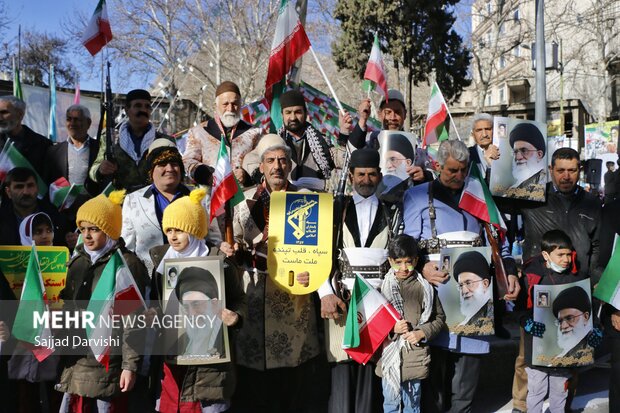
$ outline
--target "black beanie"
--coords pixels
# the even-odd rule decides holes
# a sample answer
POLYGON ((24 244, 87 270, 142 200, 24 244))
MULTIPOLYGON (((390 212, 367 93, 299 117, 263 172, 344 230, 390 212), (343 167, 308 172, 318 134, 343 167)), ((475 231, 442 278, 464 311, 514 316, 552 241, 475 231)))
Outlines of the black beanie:
POLYGON ((297 106, 303 106, 306 111, 305 99, 303 95, 299 90, 294 89, 283 93, 280 97, 280 103, 282 110, 288 107, 297 106))
POLYGON ((349 167, 351 170, 355 168, 375 168, 379 169, 380 161, 380 156, 378 151, 374 149, 370 148, 361 148, 363 149, 358 149, 352 152, 350 160, 349 167))

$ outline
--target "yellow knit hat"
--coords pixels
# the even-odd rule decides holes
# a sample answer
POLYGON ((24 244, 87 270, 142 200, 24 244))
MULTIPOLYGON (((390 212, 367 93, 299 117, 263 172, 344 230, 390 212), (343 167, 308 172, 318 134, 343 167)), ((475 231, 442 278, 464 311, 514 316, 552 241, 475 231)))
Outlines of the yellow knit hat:
POLYGON ((118 190, 110 193, 109 198, 102 194, 85 202, 77 211, 76 222, 79 228, 81 222, 86 221, 95 224, 107 235, 114 240, 118 240, 121 236, 122 222, 122 210, 121 205, 125 196, 126 190, 118 190))
POLYGON ((206 190, 202 188, 196 188, 186 197, 182 197, 174 201, 164 209, 162 221, 162 228, 164 232, 171 228, 178 229, 194 236, 199 239, 205 238, 208 232, 208 220, 206 212, 201 203, 206 194, 206 190))

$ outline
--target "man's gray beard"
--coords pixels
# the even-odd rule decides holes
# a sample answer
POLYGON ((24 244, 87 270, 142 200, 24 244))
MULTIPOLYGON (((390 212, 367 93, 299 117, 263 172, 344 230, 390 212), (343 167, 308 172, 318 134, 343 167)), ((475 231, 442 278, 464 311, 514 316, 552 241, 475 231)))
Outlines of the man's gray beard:
POLYGON ((236 125, 240 120, 240 115, 234 112, 225 112, 224 114, 220 115, 220 119, 222 123, 223 127, 230 128, 236 125))
POLYGON ((561 330, 561 326, 558 326, 557 335, 557 344, 562 350, 562 352, 566 352, 570 350, 578 344, 587 334, 589 330, 588 322, 582 322, 580 321, 573 329, 570 333, 566 334, 562 334, 561 330))
POLYGON ((517 165, 513 158, 512 173, 515 180, 515 185, 517 185, 529 178, 539 171, 544 168, 544 163, 545 159, 537 159, 533 157, 529 159, 535 159, 536 162, 529 160, 523 165, 517 166, 517 165))
POLYGON ((491 286, 489 285, 485 292, 483 287, 479 286, 473 293, 473 297, 466 300, 465 299, 461 293, 460 295, 460 312, 464 315, 466 320, 468 320, 473 316, 489 301, 490 297, 491 286))
POLYGON ((7 124, 4 126, 0 126, 0 134, 7 134, 11 132, 17 126, 17 122, 13 121, 7 121, 7 124))

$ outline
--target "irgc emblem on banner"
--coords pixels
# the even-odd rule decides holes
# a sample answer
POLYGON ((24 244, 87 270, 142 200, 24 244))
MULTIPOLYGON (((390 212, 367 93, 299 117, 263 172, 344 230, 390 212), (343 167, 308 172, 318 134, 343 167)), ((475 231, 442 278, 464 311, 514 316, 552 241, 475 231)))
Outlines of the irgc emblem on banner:
POLYGON ((273 192, 271 196, 268 245, 268 269, 270 278, 281 288, 292 294, 306 294, 317 290, 325 281, 328 277, 332 267, 333 198, 331 194, 273 192), (309 285, 305 287, 296 281, 295 275, 305 271, 309 272, 309 285))

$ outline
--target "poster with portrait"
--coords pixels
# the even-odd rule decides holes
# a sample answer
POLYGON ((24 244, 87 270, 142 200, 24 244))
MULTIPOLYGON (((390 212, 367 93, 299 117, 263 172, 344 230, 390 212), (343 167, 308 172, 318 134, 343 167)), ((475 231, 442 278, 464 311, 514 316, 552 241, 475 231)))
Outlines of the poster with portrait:
POLYGON ((559 285, 534 285, 533 300, 534 307, 533 320, 544 324, 546 328, 542 338, 533 337, 532 352, 532 361, 533 365, 549 367, 573 367, 589 365, 594 363, 594 349, 587 344, 587 336, 593 330, 592 316, 592 304, 590 290, 590 279, 559 285))
POLYGON ((267 265, 270 277, 278 287, 292 294, 303 295, 316 291, 328 278, 332 268, 333 200, 333 194, 302 192, 273 192, 270 199, 267 265), (299 284, 296 275, 303 272, 309 272, 309 285, 299 284))
MULTIPOLYGON (((69 250, 65 247, 41 246, 36 248, 47 297, 50 305, 50 309, 61 309, 63 305, 63 301, 59 298, 60 291, 65 287, 67 269, 66 265, 69 260, 69 250)), ((28 263, 32 249, 30 246, 0 246, 0 268, 5 276, 15 296, 19 299, 21 294, 28 263)))
POLYGON ((225 291, 224 262, 222 257, 200 257, 190 258, 165 259, 164 264, 164 273, 162 279, 163 309, 162 323, 174 322, 172 328, 162 328, 164 350, 170 361, 179 364, 209 364, 229 362, 231 360, 227 326, 222 321, 222 310, 226 308, 225 291))
POLYGON ((548 150, 546 134, 546 125, 538 122, 502 117, 494 117, 494 127, 493 144, 498 147, 501 155, 499 159, 493 161, 491 166, 490 189, 494 196, 543 202, 545 197, 547 178, 547 156, 548 150))
POLYGON ((493 284, 492 273, 490 272, 491 254, 491 247, 458 247, 456 248, 445 248, 440 251, 439 268, 448 272, 449 276, 448 280, 439 286, 437 292, 446 316, 446 322, 451 333, 464 336, 494 335, 493 284))
POLYGON ((378 140, 380 147, 380 164, 383 177, 382 181, 377 191, 377 195, 384 195, 390 193, 398 195, 403 193, 407 188, 409 175, 407 169, 415 165, 416 158, 417 136, 411 133, 400 131, 383 130, 379 133, 378 140))
POLYGON ((602 159, 602 156, 608 154, 616 154, 618 151, 618 140, 620 124, 617 120, 603 123, 594 123, 585 125, 585 159, 597 158, 602 159))

